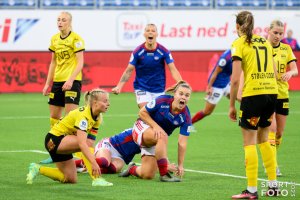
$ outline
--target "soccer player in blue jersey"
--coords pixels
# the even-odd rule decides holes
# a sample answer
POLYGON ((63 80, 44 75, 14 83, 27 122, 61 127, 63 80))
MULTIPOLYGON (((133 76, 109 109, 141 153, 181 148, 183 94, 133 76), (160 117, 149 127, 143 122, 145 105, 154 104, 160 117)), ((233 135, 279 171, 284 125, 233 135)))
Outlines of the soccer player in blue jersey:
POLYGON ((163 94, 165 89, 166 79, 165 62, 168 66, 172 76, 176 82, 182 80, 181 76, 175 65, 170 51, 160 44, 156 42, 158 34, 156 25, 152 24, 148 24, 145 28, 144 35, 146 41, 140 45, 132 52, 131 57, 129 63, 127 67, 123 73, 117 86, 112 89, 112 93, 119 94, 125 84, 129 79, 134 69, 136 72, 136 76, 134 82, 134 88, 136 96, 137 103, 140 109, 148 102, 163 94))
MULTIPOLYGON (((135 155, 141 153, 140 146, 135 143, 133 139, 132 134, 133 129, 132 128, 122 131, 122 132, 108 138, 105 138, 98 142, 95 147, 95 153, 96 160, 98 164, 101 169, 101 174, 111 174, 119 172, 124 166, 126 162, 127 165, 131 162, 135 155)), ((83 171, 85 170, 84 164, 82 160, 76 160, 75 162, 77 167, 83 171)), ((175 164, 172 163, 168 164, 168 171, 175 171, 175 164)))
POLYGON ((145 179, 152 179, 155 175, 157 165, 158 167, 161 181, 168 182, 178 182, 182 180, 173 176, 168 172, 167 147, 168 138, 176 128, 180 127, 180 132, 178 142, 178 166, 175 174, 181 177, 183 176, 184 170, 183 164, 187 145, 187 141, 192 125, 190 114, 187 104, 190 98, 192 90, 190 86, 185 81, 180 81, 175 85, 165 91, 173 91, 175 96, 167 95, 163 95, 150 102, 139 111, 139 118, 135 123, 133 129, 133 139, 141 148, 141 166, 136 166, 134 163, 130 164, 128 168, 120 174, 121 177, 125 177, 132 175, 145 179))
POLYGON ((208 84, 206 90, 207 96, 205 99, 206 101, 205 108, 194 115, 192 119, 192 124, 201 120, 205 117, 211 114, 214 110, 217 104, 221 99, 224 95, 225 96, 229 98, 230 90, 230 78, 232 71, 232 66, 231 53, 230 49, 224 52, 220 57, 217 63, 211 73, 208 80, 208 84))
POLYGON ((98 142, 95 148, 95 152, 96 160, 101 169, 101 173, 114 173, 119 172, 123 167, 125 163, 127 164, 132 161, 133 157, 141 152, 139 147, 133 140, 132 133, 132 129, 127 129, 122 132, 109 138, 105 138, 98 142))

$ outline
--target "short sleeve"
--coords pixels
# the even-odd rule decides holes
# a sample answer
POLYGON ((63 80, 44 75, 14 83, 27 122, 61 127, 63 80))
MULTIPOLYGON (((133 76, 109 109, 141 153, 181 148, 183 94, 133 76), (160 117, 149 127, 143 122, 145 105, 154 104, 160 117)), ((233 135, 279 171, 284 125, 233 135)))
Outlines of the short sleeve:
POLYGON ((174 60, 170 51, 166 51, 168 52, 165 52, 165 60, 167 64, 173 63, 174 61, 174 60))
POLYGON ((287 49, 288 57, 287 61, 289 61, 286 63, 289 63, 293 61, 297 61, 297 59, 292 50, 290 46, 287 46, 288 50, 287 49))
POLYGON ((148 112, 150 113, 156 111, 158 108, 157 104, 155 99, 153 99, 153 100, 147 103, 145 107, 148 112))
POLYGON ((75 38, 73 42, 73 46, 75 54, 77 52, 79 52, 85 49, 85 44, 83 39, 79 36, 75 37, 75 38))

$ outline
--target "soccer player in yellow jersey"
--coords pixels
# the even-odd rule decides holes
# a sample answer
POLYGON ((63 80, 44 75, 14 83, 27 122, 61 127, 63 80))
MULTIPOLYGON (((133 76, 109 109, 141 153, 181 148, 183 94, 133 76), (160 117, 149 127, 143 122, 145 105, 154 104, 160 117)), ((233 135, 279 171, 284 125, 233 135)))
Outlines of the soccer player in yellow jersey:
POLYGON ((53 126, 45 138, 45 147, 49 153, 57 168, 54 168, 42 166, 32 162, 29 167, 29 172, 27 175, 27 184, 32 184, 35 177, 39 174, 41 174, 54 180, 57 180, 63 183, 77 183, 77 173, 75 163, 72 154, 76 152, 81 151, 83 155, 83 159, 88 172, 93 179, 92 186, 112 186, 113 184, 106 181, 100 176, 101 174, 100 169, 93 154, 89 150, 90 143, 93 143, 97 134, 97 131, 102 121, 102 113, 105 113, 110 105, 109 100, 109 96, 106 91, 100 89, 96 89, 86 93, 85 98, 87 104, 70 112, 61 120, 53 126))
POLYGON ((76 33, 72 31, 72 15, 67 12, 61 12, 57 19, 57 25, 60 32, 54 35, 51 39, 51 43, 49 49, 52 53, 51 63, 50 64, 47 78, 46 83, 43 89, 43 95, 49 95, 50 123, 51 128, 62 116, 63 111, 65 107, 65 114, 78 107, 80 100, 81 85, 82 75, 82 70, 84 61, 83 52, 85 49, 85 45, 83 39, 76 33), (49 90, 52 80, 53 83, 50 94, 49 90))
MULTIPOLYGON (((280 42, 284 34, 284 24, 278 20, 274 20, 270 25, 269 29, 268 40, 273 47, 275 55, 274 59, 278 75, 278 81, 277 79, 278 89, 278 93, 276 105, 274 118, 271 125, 269 136, 269 141, 274 151, 276 161, 277 161, 277 152, 276 148, 280 146, 284 129, 286 124, 286 120, 289 112, 289 91, 288 93, 289 86, 288 82, 292 76, 297 76, 298 72, 296 63, 297 59, 293 53, 292 49, 289 45, 280 42)), ((276 171, 277 177, 282 175, 276 162, 277 166, 276 171)))
POLYGON ((236 27, 239 38, 233 42, 231 52, 233 62, 231 83, 230 100, 229 117, 232 121, 236 121, 237 113, 235 106, 239 86, 240 76, 243 70, 244 78, 244 83, 239 115, 239 123, 243 136, 245 156, 245 164, 247 180, 247 189, 240 194, 231 196, 234 199, 258 199, 257 189, 258 169, 258 156, 256 146, 258 144, 262 157, 262 159, 268 175, 269 187, 267 194, 274 194, 276 197, 278 189, 275 170, 275 161, 272 149, 268 140, 269 127, 271 123, 275 107, 276 99, 278 91, 277 87, 276 78, 273 61, 273 49, 269 42, 264 38, 257 35, 253 34, 254 18, 251 12, 243 11, 236 16, 236 27))

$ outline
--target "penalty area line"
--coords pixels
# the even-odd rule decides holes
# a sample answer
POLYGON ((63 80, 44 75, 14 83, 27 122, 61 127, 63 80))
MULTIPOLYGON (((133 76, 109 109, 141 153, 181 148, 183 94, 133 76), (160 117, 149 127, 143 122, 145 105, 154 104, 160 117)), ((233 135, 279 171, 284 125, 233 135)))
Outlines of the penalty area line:
MULTIPOLYGON (((248 177, 223 173, 213 172, 199 170, 185 169, 186 172, 198 173, 202 174, 206 174, 219 176, 235 178, 240 179, 245 179, 248 177)), ((11 150, 1 151, 0 149, 0 153, 33 153, 48 154, 48 152, 39 150, 11 150)), ((278 182, 285 184, 300 186, 300 184, 295 182, 279 181, 278 182)), ((265 179, 258 178, 259 181, 267 181, 269 180, 265 179)), ((137 163, 135 164, 140 165, 140 163, 137 163)))

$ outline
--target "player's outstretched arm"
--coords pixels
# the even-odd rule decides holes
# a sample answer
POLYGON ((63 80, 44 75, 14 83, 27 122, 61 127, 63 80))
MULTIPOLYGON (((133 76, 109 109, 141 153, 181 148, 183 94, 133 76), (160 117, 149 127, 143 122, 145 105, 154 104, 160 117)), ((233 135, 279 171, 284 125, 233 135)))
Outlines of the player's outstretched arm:
POLYGON ((121 91, 126 82, 129 80, 135 67, 133 65, 129 64, 128 64, 127 68, 126 68, 121 77, 119 81, 119 82, 116 87, 112 88, 112 93, 117 94, 119 94, 121 91))

